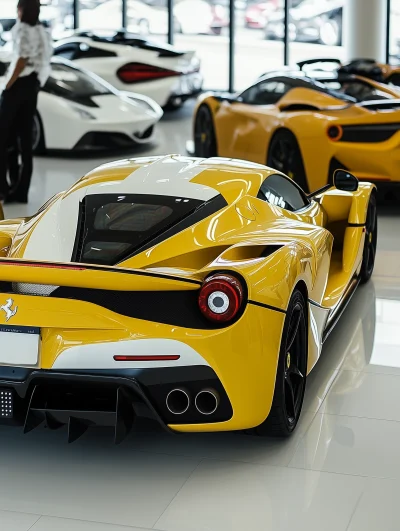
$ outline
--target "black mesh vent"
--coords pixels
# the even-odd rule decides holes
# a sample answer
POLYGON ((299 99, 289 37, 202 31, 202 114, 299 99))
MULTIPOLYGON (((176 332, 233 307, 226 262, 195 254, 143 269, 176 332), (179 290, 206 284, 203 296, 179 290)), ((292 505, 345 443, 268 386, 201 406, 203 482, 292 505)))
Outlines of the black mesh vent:
POLYGON ((386 124, 375 124, 348 126, 343 126, 343 134, 340 140, 342 142, 369 143, 379 143, 388 140, 400 130, 400 123, 388 123, 386 124))

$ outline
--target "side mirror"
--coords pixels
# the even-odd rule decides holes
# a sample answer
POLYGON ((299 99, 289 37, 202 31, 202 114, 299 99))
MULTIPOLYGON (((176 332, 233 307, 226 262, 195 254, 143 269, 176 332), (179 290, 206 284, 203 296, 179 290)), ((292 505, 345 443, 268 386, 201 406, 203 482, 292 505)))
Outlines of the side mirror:
POLYGON ((358 187, 358 179, 352 174, 345 170, 339 169, 335 171, 333 178, 333 183, 336 189, 344 191, 353 192, 357 191, 358 187))

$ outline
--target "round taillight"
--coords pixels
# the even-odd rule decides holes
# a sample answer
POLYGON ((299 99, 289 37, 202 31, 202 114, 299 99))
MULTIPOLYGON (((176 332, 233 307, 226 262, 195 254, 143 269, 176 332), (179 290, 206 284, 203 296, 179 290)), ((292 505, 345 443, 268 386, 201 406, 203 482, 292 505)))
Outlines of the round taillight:
POLYGON ((341 126, 335 125, 331 125, 333 126, 328 127, 327 132, 328 137, 333 141, 339 141, 341 138, 343 134, 343 131, 341 126))
POLYGON ((205 280, 200 292, 198 301, 200 309, 203 315, 211 321, 218 322, 227 322, 233 320, 241 308, 243 301, 243 287, 238 279, 228 274, 217 274, 209 277, 205 280))

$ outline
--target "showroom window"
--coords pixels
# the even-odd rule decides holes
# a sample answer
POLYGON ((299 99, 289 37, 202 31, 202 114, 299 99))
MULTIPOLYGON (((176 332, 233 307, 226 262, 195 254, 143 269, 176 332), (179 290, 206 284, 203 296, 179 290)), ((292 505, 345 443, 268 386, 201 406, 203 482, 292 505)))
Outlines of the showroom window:
POLYGON ((346 0, 288 0, 290 4, 289 9, 288 31, 290 44, 289 47, 289 61, 291 65, 300 61, 312 58, 330 57, 340 59, 344 59, 344 50, 342 46, 343 9, 345 9, 346 0))
POLYGON ((235 0, 235 67, 234 86, 235 90, 243 90, 257 79, 263 72, 281 68, 284 62, 284 33, 283 12, 284 4, 283 0, 252 0, 239 2, 235 0), (276 28, 275 32, 271 33, 268 28, 276 28))
POLYGON ((204 77, 204 88, 226 90, 229 83, 229 39, 230 33, 229 0, 174 0, 174 44, 182 50, 195 50, 201 62, 201 67, 204 77))
MULTIPOLYGON (((388 42, 390 61, 393 64, 400 64, 400 0, 389 0, 389 7, 390 11, 389 22, 389 35, 388 42)), ((398 79, 397 79, 395 84, 398 84, 398 79)))
MULTIPOLYGON (((204 80, 204 88, 239 92, 244 90, 264 73, 313 58, 329 57, 343 60, 345 56, 342 44, 343 34, 343 15, 350 0, 42 0, 41 18, 52 30, 53 36, 57 39, 69 35, 72 29, 94 30, 100 33, 119 30, 124 27, 131 32, 152 40, 171 43, 183 50, 195 50, 200 59, 204 80)), ((387 0, 390 10, 386 41, 391 63, 399 63, 400 35, 400 0, 387 0)), ((0 17, 0 46, 7 41, 7 34, 15 20, 15 0, 1 0, 2 10, 0 17)), ((324 64, 325 69, 334 68, 333 64, 324 64)))

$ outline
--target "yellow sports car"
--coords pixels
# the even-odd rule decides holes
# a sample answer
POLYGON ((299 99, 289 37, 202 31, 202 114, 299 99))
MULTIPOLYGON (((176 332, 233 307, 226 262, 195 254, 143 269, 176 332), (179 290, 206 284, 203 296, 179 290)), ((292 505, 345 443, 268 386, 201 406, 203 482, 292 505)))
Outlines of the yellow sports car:
POLYGON ((322 345, 359 283, 368 281, 373 271, 377 238, 375 187, 339 169, 331 185, 310 196, 285 175, 266 166, 224 158, 200 159, 170 155, 109 163, 89 173, 66 192, 58 194, 30 218, 0 221, 1 256, 0 261, 0 422, 23 424, 25 433, 44 422, 51 430, 67 424, 71 442, 93 425, 113 425, 117 443, 131 430, 136 416, 152 416, 169 430, 180 432, 239 430, 254 428, 255 434, 290 435, 299 420, 307 376, 320 356, 322 345))
POLYGON ((194 155, 202 157, 219 156, 240 158, 271 166, 290 176, 306 191, 313 191, 332 181, 333 174, 336 169, 348 169, 361 180, 377 182, 400 181, 400 92, 397 88, 357 76, 324 76, 319 79, 308 78, 303 71, 289 73, 273 73, 265 75, 253 85, 238 95, 207 93, 200 98, 194 115, 194 155))

